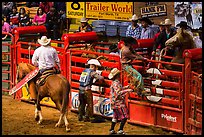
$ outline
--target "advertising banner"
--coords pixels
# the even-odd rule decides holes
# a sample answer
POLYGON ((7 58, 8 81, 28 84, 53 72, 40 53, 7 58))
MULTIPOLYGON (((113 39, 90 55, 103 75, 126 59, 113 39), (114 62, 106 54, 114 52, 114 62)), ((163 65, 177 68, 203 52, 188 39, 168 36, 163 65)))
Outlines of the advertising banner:
POLYGON ((86 2, 86 18, 100 19, 113 20, 128 20, 132 17, 133 11, 133 2, 86 2))
MULTIPOLYGON (((111 106, 110 100, 109 98, 105 98, 94 95, 93 96, 93 104, 94 114, 96 114, 108 117, 112 117, 113 115, 113 109, 112 111, 111 106)), ((72 110, 76 110, 78 111, 79 104, 78 95, 79 95, 78 92, 71 92, 71 108, 72 110)))
MULTIPOLYGON (((30 94, 28 86, 28 84, 25 84, 22 88, 22 98, 21 99, 29 101, 30 99, 30 94)), ((42 104, 50 106, 55 107, 55 104, 50 97, 45 97, 41 100, 40 104, 42 104)))
POLYGON ((66 17, 69 18, 81 18, 85 16, 85 2, 66 2, 66 17))
POLYGON ((144 17, 151 17, 166 16, 167 14, 167 10, 166 5, 158 5, 154 6, 143 7, 139 10, 141 10, 141 16, 144 17))
POLYGON ((186 21, 189 26, 193 29, 200 29, 198 28, 202 27, 202 2, 175 2, 174 6, 175 8, 175 25, 180 23, 180 21, 186 21))
POLYGON ((28 74, 24 77, 26 78, 24 78, 19 82, 9 91, 9 95, 11 95, 16 92, 20 89, 28 82, 38 74, 39 70, 39 68, 36 68, 36 69, 32 71, 28 74))

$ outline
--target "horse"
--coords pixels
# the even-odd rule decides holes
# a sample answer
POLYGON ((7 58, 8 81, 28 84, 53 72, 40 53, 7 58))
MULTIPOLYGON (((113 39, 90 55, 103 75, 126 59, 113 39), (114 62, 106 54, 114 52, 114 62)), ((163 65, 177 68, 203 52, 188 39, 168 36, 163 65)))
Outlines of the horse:
MULTIPOLYGON (((67 132, 70 131, 69 123, 67 119, 67 109, 69 101, 70 85, 68 81, 63 75, 59 74, 53 74, 48 76, 43 85, 39 86, 36 85, 36 80, 37 82, 38 75, 29 81, 28 84, 30 92, 35 93, 36 93, 37 99, 38 100, 34 100, 36 109, 35 112, 35 119, 37 122, 37 124, 41 124, 42 122, 42 116, 40 102, 44 97, 50 97, 55 104, 57 109, 60 111, 60 116, 59 120, 56 124, 55 127, 60 127, 64 119, 66 130, 67 132)), ((36 67, 28 63, 19 63, 17 67, 16 81, 22 80, 26 75, 35 69, 36 69, 36 67)))
MULTIPOLYGON (((196 48, 196 46, 193 40, 193 38, 185 29, 179 28, 177 31, 177 32, 172 38, 168 39, 165 43, 166 49, 171 48, 175 49, 177 46, 178 50, 175 52, 176 54, 171 61, 173 63, 177 63, 184 64, 184 60, 185 61, 183 57, 183 53, 185 49, 191 49, 196 48)), ((181 70, 177 67, 174 67, 170 65, 166 65, 164 66, 168 69, 179 70, 177 69, 181 70)))

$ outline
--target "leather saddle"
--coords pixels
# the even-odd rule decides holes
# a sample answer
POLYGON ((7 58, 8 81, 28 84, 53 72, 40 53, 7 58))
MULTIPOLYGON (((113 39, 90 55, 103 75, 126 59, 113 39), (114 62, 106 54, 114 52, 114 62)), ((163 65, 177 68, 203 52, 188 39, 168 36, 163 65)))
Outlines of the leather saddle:
POLYGON ((57 73, 56 69, 52 69, 54 70, 47 70, 42 73, 42 75, 37 78, 36 84, 37 86, 41 86, 45 84, 45 82, 49 76, 56 74, 57 74, 57 73))

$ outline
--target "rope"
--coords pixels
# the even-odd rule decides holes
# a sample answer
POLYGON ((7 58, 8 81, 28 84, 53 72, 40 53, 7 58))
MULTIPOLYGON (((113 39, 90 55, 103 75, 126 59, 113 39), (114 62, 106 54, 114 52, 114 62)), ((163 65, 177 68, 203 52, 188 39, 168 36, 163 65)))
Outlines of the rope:
POLYGON ((32 44, 28 43, 29 47, 28 46, 29 54, 29 65, 30 63, 30 57, 31 59, 30 55, 31 45, 32 44))
POLYGON ((4 40, 6 39, 8 35, 4 35, 6 36, 1 39, 4 40))
MULTIPOLYGON (((161 57, 166 55, 167 48, 163 48, 160 53, 158 61, 161 61, 161 57), (164 51, 164 55, 163 53, 164 51), (163 54, 163 55, 162 56, 162 54, 163 54)), ((158 70, 160 67, 161 63, 158 64, 158 70)))

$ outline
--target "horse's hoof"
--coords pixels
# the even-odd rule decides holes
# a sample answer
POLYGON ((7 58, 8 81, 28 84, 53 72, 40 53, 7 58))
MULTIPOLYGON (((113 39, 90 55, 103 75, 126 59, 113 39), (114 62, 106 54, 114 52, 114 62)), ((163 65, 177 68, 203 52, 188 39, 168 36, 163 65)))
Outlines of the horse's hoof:
POLYGON ((56 123, 55 127, 60 127, 60 124, 58 123, 56 123))
POLYGON ((39 121, 39 115, 37 115, 36 117, 35 115, 35 120, 38 121, 39 121))
POLYGON ((66 128, 66 132, 70 132, 71 129, 67 127, 66 128))
POLYGON ((42 120, 40 120, 36 123, 39 125, 42 124, 42 120))

